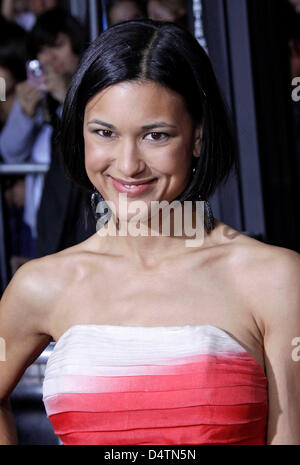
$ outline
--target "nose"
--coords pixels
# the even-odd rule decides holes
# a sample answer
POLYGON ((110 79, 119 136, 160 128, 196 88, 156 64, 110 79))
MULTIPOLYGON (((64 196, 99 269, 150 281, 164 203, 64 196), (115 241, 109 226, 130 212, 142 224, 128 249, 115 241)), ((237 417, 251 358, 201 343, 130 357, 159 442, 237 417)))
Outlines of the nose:
POLYGON ((130 139, 126 139, 118 147, 119 151, 116 155, 116 162, 117 172, 121 174, 126 178, 132 178, 145 170, 146 164, 141 155, 140 151, 137 146, 136 141, 130 139))

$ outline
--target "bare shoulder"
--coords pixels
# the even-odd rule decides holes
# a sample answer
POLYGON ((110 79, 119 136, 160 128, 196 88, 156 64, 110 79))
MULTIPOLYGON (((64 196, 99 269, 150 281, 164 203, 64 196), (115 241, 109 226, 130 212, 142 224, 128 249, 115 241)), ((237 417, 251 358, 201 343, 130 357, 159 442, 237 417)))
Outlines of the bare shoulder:
POLYGON ((0 336, 5 343, 5 363, 0 364, 0 402, 8 397, 27 368, 42 352, 53 339, 51 323, 54 306, 76 274, 78 274, 76 264, 80 255, 80 247, 74 247, 59 253, 28 261, 17 270, 5 290, 0 302, 0 336))
POLYGON ((278 324, 284 318, 288 318, 292 319, 300 314, 300 254, 295 251, 282 247, 267 244, 242 234, 232 241, 232 252, 230 255, 230 259, 234 276, 236 276, 237 284, 242 291, 245 301, 249 307, 264 334, 273 325, 278 324))
POLYGON ((47 325, 51 317, 51 310, 64 291, 80 272, 80 266, 82 253, 79 247, 74 246, 57 253, 30 260, 17 269, 6 289, 1 300, 1 306, 12 311, 14 315, 22 321, 25 317, 34 321, 47 333, 48 329, 47 325))

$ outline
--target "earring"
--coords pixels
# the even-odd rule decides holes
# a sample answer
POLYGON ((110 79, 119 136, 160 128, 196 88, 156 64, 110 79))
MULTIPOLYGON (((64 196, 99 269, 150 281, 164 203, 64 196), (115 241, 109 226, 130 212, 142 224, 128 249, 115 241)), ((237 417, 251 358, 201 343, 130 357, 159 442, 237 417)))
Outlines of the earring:
POLYGON ((97 222, 97 230, 98 230, 102 227, 110 220, 112 213, 111 209, 108 206, 100 192, 97 191, 95 187, 94 186, 94 191, 91 195, 91 205, 95 219, 97 222), (98 204, 102 202, 102 209, 99 210, 103 213, 101 213, 97 210, 98 204))
MULTIPOLYGON (((207 215, 204 215, 204 227, 207 233, 214 229, 215 225, 215 220, 211 206, 208 200, 204 200, 204 212, 207 215)), ((198 200, 201 201, 203 201, 201 194, 198 195, 198 200)))
POLYGON ((207 216, 207 222, 204 222, 204 226, 207 232, 209 232, 214 229, 215 225, 215 220, 213 214, 212 209, 210 205, 209 201, 205 201, 204 206, 205 212, 207 216))

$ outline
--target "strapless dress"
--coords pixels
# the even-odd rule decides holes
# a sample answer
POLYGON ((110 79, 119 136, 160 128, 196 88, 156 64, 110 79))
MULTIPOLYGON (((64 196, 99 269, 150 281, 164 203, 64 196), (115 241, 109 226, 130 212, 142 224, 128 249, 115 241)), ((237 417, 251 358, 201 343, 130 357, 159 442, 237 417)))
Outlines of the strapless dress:
POLYGON ((268 410, 267 379, 261 366, 238 342, 225 331, 211 325, 145 327, 83 324, 72 326, 59 338, 47 362, 43 387, 43 399, 46 412, 56 434, 64 445, 129 445, 266 444, 266 434, 268 410))

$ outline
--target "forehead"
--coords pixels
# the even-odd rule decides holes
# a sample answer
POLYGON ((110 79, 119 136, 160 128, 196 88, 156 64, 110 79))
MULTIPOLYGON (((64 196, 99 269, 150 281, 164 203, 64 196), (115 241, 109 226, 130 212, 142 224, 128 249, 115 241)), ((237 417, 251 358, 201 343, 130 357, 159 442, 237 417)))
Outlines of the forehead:
POLYGON ((110 86, 92 97, 87 104, 85 110, 85 116, 90 116, 104 112, 109 115, 120 117, 134 115, 138 118, 142 116, 148 117, 163 116, 175 119, 182 118, 188 116, 184 99, 177 93, 157 83, 150 81, 141 83, 135 82, 129 82, 127 81, 110 86))

